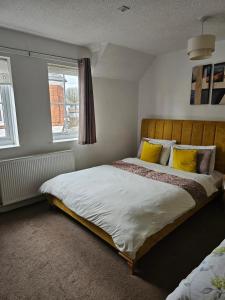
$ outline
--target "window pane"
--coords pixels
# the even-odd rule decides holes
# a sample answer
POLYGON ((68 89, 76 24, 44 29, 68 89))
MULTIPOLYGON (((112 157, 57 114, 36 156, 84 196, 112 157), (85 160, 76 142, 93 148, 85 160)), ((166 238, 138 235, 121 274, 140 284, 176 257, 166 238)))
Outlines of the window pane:
POLYGON ((11 77, 11 73, 10 62, 9 58, 4 57, 0 57, 0 146, 14 145, 18 145, 18 137, 16 117, 14 98, 12 82, 11 77))
POLYGON ((8 62, 9 63, 7 59, 0 58, 0 84, 11 84, 11 78, 8 66, 8 62))
POLYGON ((6 137, 5 125, 3 113, 3 106, 1 102, 0 105, 0 138, 6 137))
POLYGON ((57 140, 64 139, 76 138, 78 135, 79 111, 78 79, 78 73, 76 68, 67 67, 61 66, 49 65, 48 69, 49 83, 49 89, 51 109, 51 116, 52 126, 53 138, 57 140))

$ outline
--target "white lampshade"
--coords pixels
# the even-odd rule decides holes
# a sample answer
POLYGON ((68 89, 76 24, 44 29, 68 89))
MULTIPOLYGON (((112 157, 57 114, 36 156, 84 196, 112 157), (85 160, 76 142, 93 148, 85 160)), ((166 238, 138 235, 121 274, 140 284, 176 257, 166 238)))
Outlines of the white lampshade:
POLYGON ((212 56, 212 54, 215 50, 215 35, 203 34, 192 38, 188 40, 188 46, 187 53, 191 61, 192 60, 199 60, 206 59, 212 56))

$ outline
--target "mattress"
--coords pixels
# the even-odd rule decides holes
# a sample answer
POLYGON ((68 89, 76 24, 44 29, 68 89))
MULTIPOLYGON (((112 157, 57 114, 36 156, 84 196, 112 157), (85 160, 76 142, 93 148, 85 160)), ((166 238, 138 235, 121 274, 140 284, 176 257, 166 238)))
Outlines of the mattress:
POLYGON ((60 175, 48 181, 41 186, 41 192, 51 194, 59 199, 71 210, 80 216, 98 226, 111 236, 115 245, 119 251, 128 253, 131 258, 135 258, 136 253, 143 244, 147 238, 156 233, 168 224, 173 222, 179 217, 197 205, 197 201, 203 201, 203 198, 211 196, 217 190, 212 176, 193 173, 176 170, 166 166, 148 163, 136 158, 129 158, 113 165, 104 165, 88 169, 60 175))

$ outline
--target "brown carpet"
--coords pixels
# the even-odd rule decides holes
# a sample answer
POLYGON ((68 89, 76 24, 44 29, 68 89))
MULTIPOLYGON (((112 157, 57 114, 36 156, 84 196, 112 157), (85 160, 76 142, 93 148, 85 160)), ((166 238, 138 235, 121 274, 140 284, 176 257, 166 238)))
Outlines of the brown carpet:
POLYGON ((205 256, 225 238, 225 221, 224 210, 221 202, 215 201, 202 210, 152 249, 150 253, 143 258, 139 265, 139 276, 130 276, 126 263, 117 255, 115 251, 98 238, 61 212, 49 210, 47 203, 43 202, 0 215, 0 299, 79 299, 124 300, 132 299, 136 300, 143 299, 159 300, 165 299, 166 295, 174 289, 182 278, 186 276, 192 269, 198 265, 205 256))

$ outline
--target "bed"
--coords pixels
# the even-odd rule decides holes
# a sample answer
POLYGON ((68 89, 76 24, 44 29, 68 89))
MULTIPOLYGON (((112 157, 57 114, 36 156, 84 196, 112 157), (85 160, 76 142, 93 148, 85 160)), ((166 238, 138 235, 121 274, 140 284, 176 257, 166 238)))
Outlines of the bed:
MULTIPOLYGON (((82 224, 116 249, 121 256, 127 261, 133 274, 136 262, 152 248, 159 241, 166 236, 210 201, 218 196, 221 190, 216 187, 211 176, 195 174, 191 174, 164 166, 144 162, 136 158, 130 158, 110 164, 58 176, 44 184, 40 190, 47 195, 50 204, 59 208, 82 224), (151 207, 148 206, 151 201, 151 207)), ((168 120, 159 120, 147 119, 142 121, 141 137, 148 137, 166 139, 176 139, 178 143, 197 145, 217 145, 217 151, 215 169, 225 174, 225 122, 168 120)))
POLYGON ((200 265, 189 274, 186 279, 182 280, 178 287, 168 296, 166 300, 177 300, 181 299, 190 300, 198 300, 225 299, 225 240, 215 249, 202 261, 200 265))

